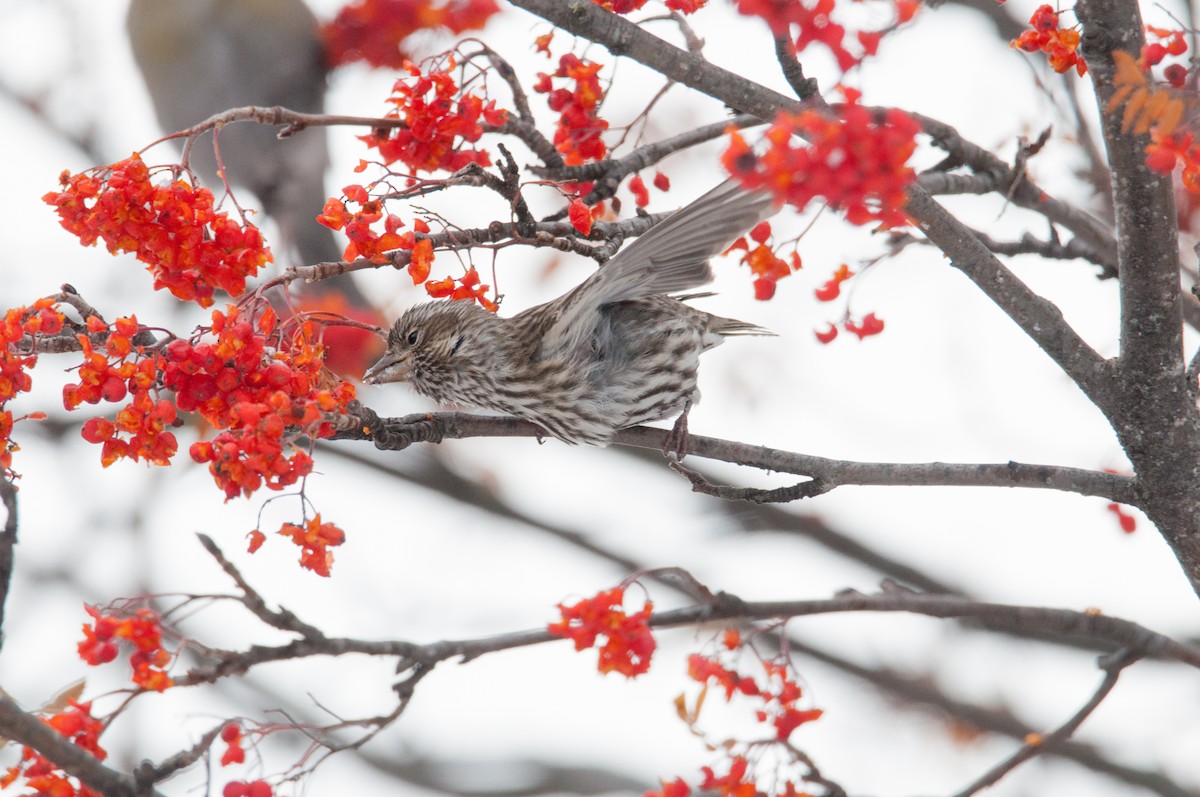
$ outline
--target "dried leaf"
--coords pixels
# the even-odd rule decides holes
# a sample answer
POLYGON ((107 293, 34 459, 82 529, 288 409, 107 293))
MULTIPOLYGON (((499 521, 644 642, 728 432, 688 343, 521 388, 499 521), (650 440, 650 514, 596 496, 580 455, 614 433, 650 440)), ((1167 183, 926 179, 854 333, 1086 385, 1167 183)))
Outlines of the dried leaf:
POLYGON ((80 679, 65 687, 40 708, 41 713, 56 714, 68 708, 71 701, 77 700, 82 694, 86 686, 86 679, 80 679))
POLYGON ((1132 93, 1127 104, 1126 103, 1122 121, 1122 132, 1129 132, 1138 121, 1142 108, 1146 103, 1149 98, 1150 94, 1145 88, 1138 88, 1132 93))

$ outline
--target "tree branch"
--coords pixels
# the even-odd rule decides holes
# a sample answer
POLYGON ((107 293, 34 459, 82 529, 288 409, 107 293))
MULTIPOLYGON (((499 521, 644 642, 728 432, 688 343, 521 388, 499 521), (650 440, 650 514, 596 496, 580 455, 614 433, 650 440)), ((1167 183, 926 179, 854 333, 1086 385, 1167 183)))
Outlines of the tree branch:
POLYGON ((1187 380, 1182 351, 1182 315, 1175 212, 1170 176, 1151 171, 1144 163, 1149 136, 1124 130, 1122 114, 1107 111, 1116 90, 1114 52, 1121 51, 1136 59, 1144 42, 1141 15, 1135 0, 1081 0, 1075 11, 1084 28, 1082 41, 1102 117, 1102 126, 1113 183, 1114 208, 1117 220, 1121 307, 1120 355, 1117 362, 1118 394, 1107 409, 1119 439, 1140 480, 1144 510, 1167 539, 1198 595, 1200 591, 1200 417, 1187 380))
POLYGON ((69 775, 77 778, 84 784, 108 797, 161 797, 160 793, 137 781, 133 776, 110 769, 88 751, 75 745, 36 716, 24 711, 6 694, 0 691, 0 736, 35 750, 69 775))
POLYGON ((993 785, 1022 763, 1052 749, 1070 737, 1106 698, 1115 686, 1123 669, 1137 662, 1138 656, 1125 648, 1112 655, 1102 657, 1100 665, 1106 674, 1101 683, 1086 703, 1069 719, 1057 729, 1047 735, 1033 734, 1019 750, 958 793, 953 797, 969 797, 993 785))
MULTIPOLYGON (((1059 490, 1100 497, 1136 506, 1136 483, 1129 477, 1075 468, 1010 462, 989 464, 947 463, 872 463, 837 460, 690 434, 687 450, 690 456, 713 459, 765 470, 804 476, 821 483, 825 491, 838 486, 1001 486, 1059 490)), ((381 418, 360 403, 354 410, 354 417, 343 420, 334 439, 372 439, 378 449, 399 451, 415 443, 479 437, 549 437, 535 424, 514 418, 463 413, 423 413, 397 418, 381 418)), ((614 444, 661 450, 669 431, 650 427, 635 427, 616 432, 614 444)))
POLYGON ((0 649, 2 649, 5 639, 5 626, 8 594, 11 587, 12 577, 15 561, 15 547, 17 542, 18 518, 17 491, 11 480, 0 475, 0 499, 5 511, 4 529, 0 531, 0 649))
POLYGON ((1116 276, 1116 259, 1112 255, 1116 246, 1116 241, 1110 229, 1101 221, 1085 211, 1046 193, 1025 174, 1016 172, 1011 166, 984 148, 966 139, 951 125, 921 114, 909 112, 930 136, 933 144, 947 152, 954 161, 969 167, 978 175, 986 175, 994 181, 993 189, 1004 193, 1016 205, 1040 214, 1055 224, 1059 224, 1090 245, 1091 249, 1104 258, 1105 276, 1116 276))

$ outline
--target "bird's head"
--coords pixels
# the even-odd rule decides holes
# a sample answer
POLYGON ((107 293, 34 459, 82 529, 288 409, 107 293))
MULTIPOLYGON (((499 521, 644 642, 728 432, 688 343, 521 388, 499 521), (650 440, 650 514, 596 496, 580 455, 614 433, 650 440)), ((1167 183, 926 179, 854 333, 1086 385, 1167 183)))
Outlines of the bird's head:
POLYGON ((436 301, 415 306, 404 312, 391 328, 385 353, 364 373, 363 382, 370 384, 407 381, 419 392, 440 400, 457 381, 457 375, 471 363, 471 352, 477 348, 473 343, 496 317, 473 302, 463 301, 436 301))

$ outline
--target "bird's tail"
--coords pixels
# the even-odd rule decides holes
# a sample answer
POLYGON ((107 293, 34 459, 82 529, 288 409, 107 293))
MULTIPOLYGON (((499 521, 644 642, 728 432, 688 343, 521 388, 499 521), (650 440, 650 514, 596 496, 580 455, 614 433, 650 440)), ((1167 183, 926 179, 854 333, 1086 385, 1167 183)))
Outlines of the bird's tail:
POLYGON ((776 336, 776 333, 757 325, 739 320, 718 316, 712 316, 710 321, 709 330, 722 336, 752 335, 763 336, 776 336))

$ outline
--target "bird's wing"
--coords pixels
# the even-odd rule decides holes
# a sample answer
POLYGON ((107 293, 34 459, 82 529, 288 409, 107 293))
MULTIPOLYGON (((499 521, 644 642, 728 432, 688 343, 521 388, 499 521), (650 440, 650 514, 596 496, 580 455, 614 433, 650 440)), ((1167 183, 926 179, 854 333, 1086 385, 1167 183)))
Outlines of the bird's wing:
POLYGON ((590 334, 592 325, 587 322, 603 305, 694 288, 713 279, 708 260, 726 249, 737 237, 774 211, 770 194, 744 190, 734 179, 722 183, 652 228, 619 253, 578 287, 555 302, 557 312, 542 340, 542 356, 566 356, 577 349, 590 334))

